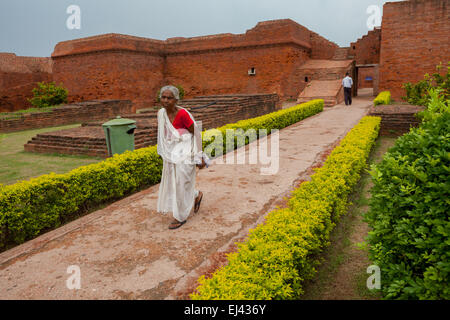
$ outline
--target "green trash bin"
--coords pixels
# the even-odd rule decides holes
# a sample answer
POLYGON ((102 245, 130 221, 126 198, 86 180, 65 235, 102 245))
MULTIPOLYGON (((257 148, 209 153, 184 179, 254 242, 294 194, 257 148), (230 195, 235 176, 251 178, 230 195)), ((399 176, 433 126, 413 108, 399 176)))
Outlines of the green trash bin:
POLYGON ((136 121, 131 119, 124 119, 119 116, 115 119, 111 120, 107 122, 102 125, 105 133, 106 140, 108 151, 108 155, 111 156, 115 154, 120 154, 128 150, 133 151, 134 149, 134 132, 136 128, 136 121))

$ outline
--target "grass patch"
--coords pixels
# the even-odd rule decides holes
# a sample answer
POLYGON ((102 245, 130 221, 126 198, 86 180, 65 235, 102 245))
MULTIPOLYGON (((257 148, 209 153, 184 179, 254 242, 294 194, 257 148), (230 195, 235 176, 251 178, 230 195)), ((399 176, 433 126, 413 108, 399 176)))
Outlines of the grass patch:
POLYGON ((0 119, 6 120, 11 119, 20 118, 23 114, 32 113, 41 113, 50 112, 59 107, 57 106, 49 106, 51 107, 35 108, 31 108, 20 110, 13 112, 6 112, 0 113, 0 119))
POLYGON ((70 128, 79 127, 79 124, 64 126, 32 130, 3 134, 0 138, 0 183, 5 185, 12 184, 18 181, 28 179, 52 172, 57 173, 65 173, 80 166, 102 161, 102 158, 85 156, 79 156, 55 154, 44 154, 25 152, 23 147, 31 138, 40 133, 53 131, 70 128))

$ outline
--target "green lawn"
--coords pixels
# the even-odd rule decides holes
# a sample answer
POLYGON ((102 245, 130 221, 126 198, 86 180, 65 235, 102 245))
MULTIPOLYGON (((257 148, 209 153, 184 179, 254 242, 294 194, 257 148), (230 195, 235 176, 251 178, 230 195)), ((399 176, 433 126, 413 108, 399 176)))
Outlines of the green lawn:
POLYGON ((65 173, 77 167, 101 161, 104 159, 85 156, 75 156, 52 154, 42 154, 25 152, 23 146, 33 137, 39 133, 54 131, 68 128, 72 128, 80 126, 80 124, 24 131, 5 134, 0 134, 0 184, 12 184, 20 180, 25 180, 52 172, 59 173, 65 173))

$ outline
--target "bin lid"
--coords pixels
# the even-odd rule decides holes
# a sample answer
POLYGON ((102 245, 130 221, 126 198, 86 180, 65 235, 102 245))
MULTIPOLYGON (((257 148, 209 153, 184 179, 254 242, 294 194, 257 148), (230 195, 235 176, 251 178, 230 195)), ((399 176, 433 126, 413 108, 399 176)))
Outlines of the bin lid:
POLYGON ((135 120, 122 118, 119 116, 117 116, 116 119, 114 119, 102 124, 102 126, 115 126, 126 125, 135 124, 136 122, 135 120))

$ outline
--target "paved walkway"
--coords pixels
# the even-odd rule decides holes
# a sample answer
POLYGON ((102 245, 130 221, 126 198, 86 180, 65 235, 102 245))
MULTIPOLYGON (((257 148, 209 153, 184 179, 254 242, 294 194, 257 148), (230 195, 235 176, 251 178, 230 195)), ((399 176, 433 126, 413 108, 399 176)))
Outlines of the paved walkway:
MULTIPOLYGON (((307 179, 312 167, 323 161, 326 155, 367 112, 373 97, 356 98, 352 106, 339 105, 280 131, 279 170, 275 176, 260 175, 260 168, 266 165, 214 165, 198 172, 197 187, 205 193, 200 211, 190 217, 185 225, 174 231, 167 229, 172 217, 159 214, 155 211, 159 184, 124 199, 10 250, 0 254, 0 299, 175 299, 186 298, 186 294, 201 274, 210 271, 224 260, 224 252, 231 250, 235 241, 244 238, 250 229, 263 221, 266 213, 283 204, 293 188, 302 180, 307 179), (78 266, 80 273, 80 289, 67 289, 67 279, 73 279, 75 274, 68 273, 69 266, 78 266)), ((248 152, 249 146, 235 152, 248 152)))

